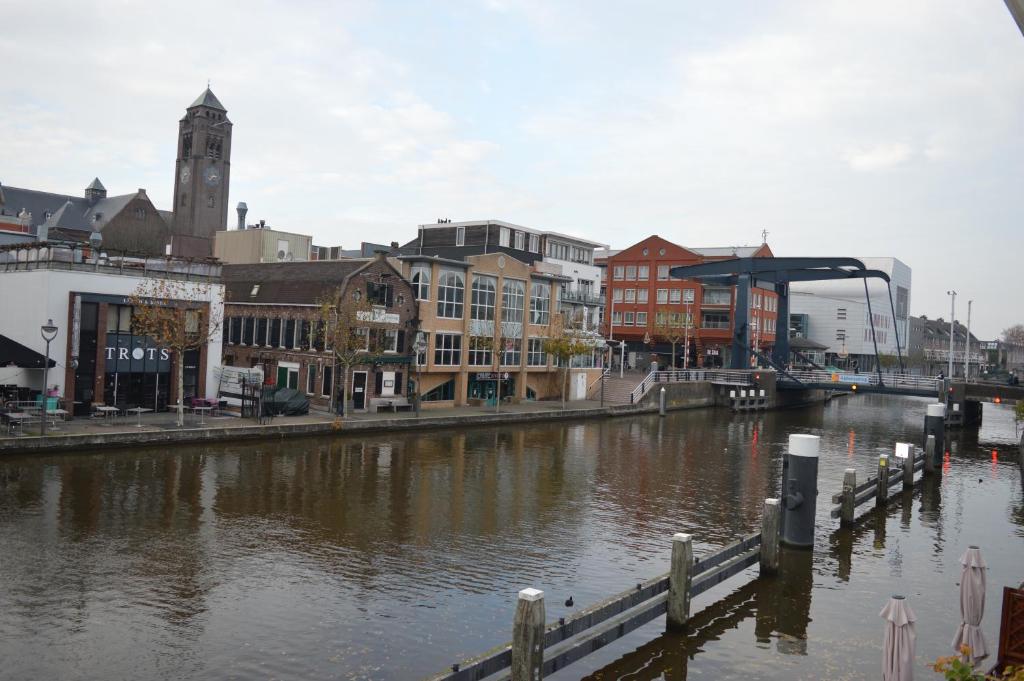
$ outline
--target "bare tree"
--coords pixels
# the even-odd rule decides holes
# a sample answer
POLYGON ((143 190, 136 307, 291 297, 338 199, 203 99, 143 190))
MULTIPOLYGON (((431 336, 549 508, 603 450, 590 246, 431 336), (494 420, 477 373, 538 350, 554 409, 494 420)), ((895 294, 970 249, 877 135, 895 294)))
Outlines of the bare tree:
MULTIPOLYGON (((370 362, 381 352, 381 321, 377 320, 372 305, 362 299, 357 300, 340 289, 318 303, 318 327, 324 335, 325 349, 332 353, 335 363, 343 367, 341 417, 347 416, 348 407, 348 377, 353 366, 370 362)), ((335 393, 332 386, 332 400, 335 393)))
MULTIPOLYGON (((677 344, 685 340, 688 334, 687 326, 689 321, 684 314, 669 306, 662 306, 656 310, 654 330, 655 337, 663 339, 671 344, 671 359, 669 368, 675 369, 676 348, 677 344)), ((684 348, 684 352, 688 352, 688 348, 684 348)))
POLYGON ((176 366, 177 400, 177 426, 184 425, 184 383, 183 379, 184 355, 189 350, 199 350, 207 345, 210 338, 218 334, 222 324, 222 309, 216 311, 209 305, 214 291, 210 284, 162 279, 149 279, 139 285, 129 298, 133 307, 132 318, 133 333, 150 337, 158 346, 166 348, 174 355, 176 366))
POLYGON ((1002 337, 1005 342, 1016 345, 1024 345, 1024 324, 1016 324, 1003 330, 1002 337))
POLYGON ((580 315, 564 312, 560 314, 553 314, 549 337, 545 341, 543 345, 545 352, 554 358, 562 370, 559 390, 563 409, 565 405, 568 379, 572 358, 588 353, 592 346, 586 341, 580 315))

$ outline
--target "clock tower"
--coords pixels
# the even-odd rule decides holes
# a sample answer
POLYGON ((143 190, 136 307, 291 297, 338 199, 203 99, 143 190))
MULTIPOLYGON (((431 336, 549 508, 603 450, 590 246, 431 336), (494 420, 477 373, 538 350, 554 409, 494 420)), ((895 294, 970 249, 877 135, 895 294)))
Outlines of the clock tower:
POLYGON ((172 235, 172 251, 176 254, 194 256, 212 255, 214 232, 226 229, 229 185, 232 124, 227 116, 227 111, 208 87, 187 109, 184 117, 179 122, 174 197, 172 235))

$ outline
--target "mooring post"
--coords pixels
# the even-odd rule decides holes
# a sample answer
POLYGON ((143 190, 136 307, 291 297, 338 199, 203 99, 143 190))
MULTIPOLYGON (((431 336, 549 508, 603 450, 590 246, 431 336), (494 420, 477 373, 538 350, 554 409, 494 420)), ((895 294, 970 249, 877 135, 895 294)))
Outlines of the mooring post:
POLYGON ((937 464, 935 456, 936 442, 934 435, 929 434, 926 439, 924 451, 924 476, 933 475, 942 468, 937 464))
POLYGON ((884 454, 879 457, 877 472, 876 489, 876 505, 881 506, 887 504, 888 494, 888 484, 889 456, 884 454))
POLYGON ((667 628, 673 630, 679 630, 684 628, 688 619, 690 599, 689 595, 692 577, 693 554, 692 547, 692 535, 682 533, 678 533, 673 536, 669 581, 669 594, 667 606, 667 628))
POLYGON ((914 446, 910 443, 896 443, 896 448, 895 453, 897 458, 901 458, 903 477, 902 475, 903 490, 912 489, 914 485, 915 459, 915 455, 914 446))
POLYGON ((840 522, 841 526, 852 526, 854 521, 855 509, 855 492, 857 484, 856 479, 856 470, 852 468, 847 468, 844 473, 841 508, 840 522))
POLYGON ((532 588, 519 591, 513 626, 511 681, 539 681, 542 677, 543 653, 543 644, 545 620, 544 591, 532 588))
POLYGON ((925 440, 928 435, 935 435, 935 451, 933 455, 937 466, 941 466, 944 449, 944 435, 945 427, 946 405, 942 403, 927 404, 924 428, 924 434, 925 440))
POLYGON ((793 434, 789 436, 787 476, 784 480, 782 499, 784 506, 781 542, 787 546, 805 548, 812 548, 814 543, 815 518, 817 493, 818 461, 820 442, 820 436, 802 434, 793 434))
POLYGON ((659 415, 663 418, 666 414, 666 390, 664 386, 659 390, 659 415))
POLYGON ((760 574, 763 576, 775 574, 778 570, 779 554, 780 523, 781 509, 779 499, 765 499, 763 509, 761 532, 760 565, 760 574))

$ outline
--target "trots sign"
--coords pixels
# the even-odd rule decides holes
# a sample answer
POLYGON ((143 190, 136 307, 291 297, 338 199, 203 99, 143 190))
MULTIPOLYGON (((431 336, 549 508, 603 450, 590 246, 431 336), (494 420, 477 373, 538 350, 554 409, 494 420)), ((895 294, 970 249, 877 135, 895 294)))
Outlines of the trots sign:
POLYGON ((167 348, 156 346, 150 338, 136 335, 108 333, 104 353, 106 372, 127 373, 162 373, 170 370, 171 351, 167 348))

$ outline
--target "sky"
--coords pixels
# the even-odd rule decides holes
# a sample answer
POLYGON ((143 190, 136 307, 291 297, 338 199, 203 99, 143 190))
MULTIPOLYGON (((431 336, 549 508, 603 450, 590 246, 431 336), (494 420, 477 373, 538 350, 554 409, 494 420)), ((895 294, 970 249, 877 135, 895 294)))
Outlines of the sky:
POLYGON ((565 3, 539 0, 188 2, 0 0, 0 56, 6 78, 0 94, 0 183, 76 195, 97 175, 113 196, 144 187, 158 208, 171 208, 178 119, 209 82, 233 122, 230 205, 246 201, 250 220, 314 236, 315 243, 356 248, 360 241, 407 242, 421 223, 489 218, 574 234, 622 249, 654 233, 686 246, 727 246, 768 242, 777 256, 895 256, 913 268, 912 314, 949 318, 949 289, 958 290, 957 319, 966 320, 966 300, 973 299, 972 331, 985 340, 1024 318, 1021 279, 1024 245, 1021 215, 1024 192, 1024 38, 1001 0, 889 0, 719 3, 685 0, 565 3))

